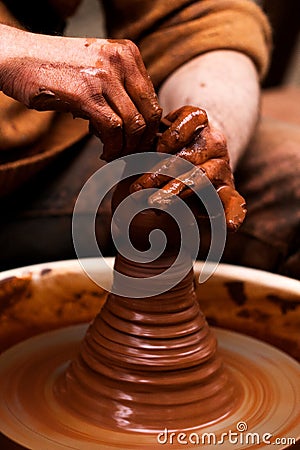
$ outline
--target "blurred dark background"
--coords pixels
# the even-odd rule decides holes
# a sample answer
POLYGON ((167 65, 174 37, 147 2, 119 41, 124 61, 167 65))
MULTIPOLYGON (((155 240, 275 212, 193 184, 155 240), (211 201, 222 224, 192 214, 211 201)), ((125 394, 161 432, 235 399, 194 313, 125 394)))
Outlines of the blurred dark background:
POLYGON ((296 84, 300 84, 300 0, 262 0, 262 6, 271 23, 273 30, 274 45, 272 59, 269 72, 264 82, 264 87, 273 87, 278 86, 290 81, 296 84))

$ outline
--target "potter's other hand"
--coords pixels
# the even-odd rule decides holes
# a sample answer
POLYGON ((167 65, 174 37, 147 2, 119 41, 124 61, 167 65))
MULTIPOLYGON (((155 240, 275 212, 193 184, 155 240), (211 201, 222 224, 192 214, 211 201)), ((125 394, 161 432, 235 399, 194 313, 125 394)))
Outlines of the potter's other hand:
POLYGON ((90 39, 42 36, 24 33, 25 37, 30 35, 27 46, 31 45, 28 51, 28 57, 13 58, 9 60, 1 74, 1 89, 8 95, 37 110, 50 110, 70 112, 75 116, 88 119, 90 123, 90 129, 102 140, 104 147, 102 158, 109 161, 128 153, 149 149, 158 130, 161 112, 153 86, 147 73, 138 49, 131 41, 123 40, 90 39), (36 36, 36 41, 31 42, 32 36, 36 36))
POLYGON ((222 133, 209 125, 205 110, 191 106, 185 106, 170 113, 161 121, 165 129, 159 137, 157 147, 158 152, 169 153, 175 155, 155 167, 151 173, 142 175, 132 186, 132 191, 137 191, 142 189, 160 187, 158 191, 149 198, 149 204, 153 206, 165 207, 174 200, 175 195, 184 198, 191 196, 195 190, 199 190, 205 183, 204 174, 215 187, 222 202, 225 212, 227 226, 229 230, 236 230, 244 220, 246 211, 244 198, 235 190, 233 176, 230 166, 226 141, 222 133), (182 158, 193 164, 195 168, 186 173, 176 175, 176 179, 171 179, 161 173, 171 167, 176 170, 177 158, 182 158))

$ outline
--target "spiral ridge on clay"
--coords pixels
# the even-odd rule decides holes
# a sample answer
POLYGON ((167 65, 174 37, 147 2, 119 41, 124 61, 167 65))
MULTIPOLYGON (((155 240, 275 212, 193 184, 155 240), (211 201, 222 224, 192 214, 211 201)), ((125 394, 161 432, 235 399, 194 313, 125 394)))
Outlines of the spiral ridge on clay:
MULTIPOLYGON (((218 354, 216 340, 200 309, 193 286, 193 270, 170 291, 151 298, 133 299, 110 294, 104 306, 89 328, 77 357, 57 384, 56 388, 57 398, 64 406, 93 423, 112 429, 121 428, 129 430, 151 431, 161 429, 162 423, 170 429, 184 429, 218 420, 230 413, 240 399, 237 386, 227 372, 218 354)), ((127 268, 127 276, 134 269, 119 254, 116 261, 116 269, 127 268)), ((143 272, 151 271, 151 263, 139 269, 143 272)))

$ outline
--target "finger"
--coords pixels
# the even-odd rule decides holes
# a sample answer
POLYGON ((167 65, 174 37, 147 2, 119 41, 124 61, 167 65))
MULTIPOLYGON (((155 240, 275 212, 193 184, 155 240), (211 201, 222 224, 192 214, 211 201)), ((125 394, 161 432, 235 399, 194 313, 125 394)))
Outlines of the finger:
POLYGON ((201 134, 201 140, 203 140, 205 144, 205 151, 207 152, 206 159, 218 158, 222 158, 229 162, 229 159, 226 139, 223 133, 217 129, 209 125, 208 127, 204 128, 201 134))
POLYGON ((158 191, 151 195, 148 200, 148 204, 153 207, 165 208, 169 205, 175 201, 177 196, 181 197, 183 193, 187 190, 190 194, 194 191, 198 189, 203 188, 208 182, 203 170, 201 170, 201 167, 196 167, 191 170, 187 172, 168 182, 165 186, 161 187, 158 191))
MULTIPOLYGON (((180 176, 180 170, 182 166, 180 163, 180 158, 185 159, 195 164, 195 161, 201 161, 206 158, 206 155, 199 157, 199 158, 193 154, 193 150, 185 149, 184 151, 180 152, 175 156, 169 158, 165 161, 156 165, 150 172, 139 177, 132 185, 132 192, 146 188, 153 188, 161 186, 169 177, 175 178, 176 177, 184 182, 187 187, 192 184, 194 188, 202 187, 202 176, 201 179, 201 184, 199 187, 194 174, 199 174, 198 170, 192 170, 180 176), (169 172, 171 174, 167 177, 164 175, 169 172)), ((222 159, 212 159, 201 165, 196 165, 205 173, 206 173, 210 181, 217 187, 223 184, 233 185, 233 180, 230 167, 227 161, 222 159)))
POLYGON ((162 109, 159 104, 157 96, 154 87, 148 74, 139 51, 135 45, 130 47, 133 55, 134 61, 131 71, 130 76, 126 77, 124 85, 126 90, 142 116, 146 124, 146 128, 143 137, 143 142, 141 142, 141 151, 149 150, 156 136, 159 126, 162 113, 162 109))
POLYGON ((202 171, 204 172, 212 184, 217 188, 223 185, 227 185, 233 187, 234 187, 234 184, 232 172, 228 162, 222 159, 211 159, 207 161, 203 164, 201 166, 202 171))
POLYGON ((200 165, 204 163, 211 158, 216 158, 220 152, 216 151, 216 146, 210 147, 207 146, 207 142, 205 138, 202 134, 206 130, 204 130, 197 139, 186 147, 184 147, 178 152, 176 156, 180 157, 195 165, 200 165))
POLYGON ((122 120, 123 126, 124 139, 122 153, 123 155, 132 153, 140 150, 140 145, 141 137, 145 131, 146 125, 144 118, 139 112, 125 90, 124 85, 113 83, 102 93, 107 102, 122 120))
POLYGON ((211 159, 223 159, 229 163, 229 160, 227 148, 226 141, 222 133, 217 130, 211 129, 211 127, 207 125, 202 131, 198 137, 190 144, 179 151, 177 155, 195 165, 200 165, 211 159))
MULTIPOLYGON (((156 137, 156 134, 158 131, 162 110, 158 103, 157 98, 153 90, 146 86, 143 87, 142 79, 139 84, 134 86, 133 84, 133 80, 127 80, 125 86, 128 93, 131 99, 132 99, 143 118, 146 124, 139 150, 141 152, 150 150, 156 137)), ((140 77, 136 76, 134 81, 140 77)))
POLYGON ((157 147, 157 151, 167 153, 174 153, 186 146, 191 142, 208 123, 206 112, 199 108, 192 106, 184 106, 166 116, 166 120, 168 120, 172 123, 169 128, 165 131, 159 139, 157 147))
POLYGON ((236 231, 244 221, 247 212, 245 199, 231 186, 221 186, 217 191, 218 193, 224 208, 227 226, 230 231, 236 231))
POLYGON ((90 119, 90 128, 95 135, 99 137, 103 144, 103 152, 100 158, 108 162, 113 160, 121 156, 123 145, 123 135, 122 120, 111 108, 108 104, 102 101, 102 104, 97 106, 96 108, 94 102, 91 109, 88 105, 85 108, 85 113, 90 119))
POLYGON ((132 184, 130 188, 131 193, 139 191, 143 189, 154 188, 158 187, 167 182, 170 178, 168 176, 161 174, 150 172, 152 173, 145 173, 134 182, 132 184))
MULTIPOLYGON (((216 188, 224 208, 227 226, 230 231, 234 231, 239 228, 245 217, 246 212, 245 201, 243 197, 235 190, 233 176, 229 165, 227 161, 220 159, 213 160, 210 160, 200 166, 207 178, 214 186, 216 188)), ((180 192, 180 197, 184 199, 191 195, 194 192, 190 189, 185 189, 180 192)), ((196 178, 193 188, 195 190, 199 190, 203 184, 203 180, 196 178)))
POLYGON ((172 157, 168 158, 162 162, 160 162, 153 167, 150 172, 144 174, 137 179, 131 186, 131 192, 140 191, 138 190, 149 188, 155 188, 160 186, 178 175, 182 172, 182 166, 180 158, 179 159, 177 155, 172 157))
MULTIPOLYGON (((181 176, 181 177, 171 181, 158 191, 151 195, 148 200, 148 203, 150 207, 166 208, 175 201, 178 196, 185 198, 200 189, 207 185, 208 178, 204 171, 196 168, 186 173, 181 176)), ((222 185, 217 190, 218 193, 224 208, 227 226, 230 231, 236 231, 243 222, 246 214, 246 204, 244 198, 234 189, 233 185, 228 186, 222 185)))
MULTIPOLYGON (((225 164, 222 170, 226 170, 227 177, 223 176, 224 180, 229 183, 231 174, 229 166, 229 160, 227 151, 226 142, 222 134, 216 130, 211 130, 208 125, 201 133, 199 137, 189 146, 184 148, 175 155, 162 162, 153 167, 150 173, 145 174, 138 178, 132 186, 132 192, 146 188, 153 188, 158 187, 167 182, 171 176, 173 178, 179 175, 182 171, 179 157, 197 166, 204 164, 208 160, 212 158, 215 160, 220 157, 220 161, 224 160, 225 164), (165 172, 170 172, 170 176, 166 176, 165 172)), ((223 163, 213 162, 212 169, 215 164, 219 165, 223 163)), ((191 192, 187 190, 186 194, 191 195, 191 192)), ((211 178, 215 179, 215 175, 211 175, 211 178)))
MULTIPOLYGON (((233 176, 228 162, 222 159, 211 159, 202 164, 198 166, 206 176, 209 181, 213 184, 216 189, 224 185, 231 186, 234 190, 234 185, 233 176)), ((194 182, 193 186, 187 179, 189 174, 186 174, 186 178, 185 182, 187 186, 189 185, 193 187, 193 191, 191 188, 184 189, 180 194, 180 197, 184 199, 190 196, 195 190, 200 190, 203 186, 203 180, 199 178, 194 177, 194 182)))

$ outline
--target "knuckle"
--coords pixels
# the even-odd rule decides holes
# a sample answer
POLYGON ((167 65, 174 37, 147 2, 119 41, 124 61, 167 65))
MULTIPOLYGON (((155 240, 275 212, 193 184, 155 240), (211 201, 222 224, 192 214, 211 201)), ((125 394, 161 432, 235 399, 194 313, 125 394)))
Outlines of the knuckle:
POLYGON ((144 116, 147 123, 158 123, 160 120, 162 116, 162 109, 158 103, 156 99, 152 102, 146 113, 144 116))
POLYGON ((129 51, 131 51, 134 55, 139 54, 140 54, 139 50, 135 43, 132 41, 128 39, 125 39, 124 42, 126 47, 128 47, 129 51))
POLYGON ((211 136, 215 143, 215 145, 219 146, 221 148, 226 148, 227 145, 225 136, 224 135, 222 132, 216 129, 212 129, 214 130, 210 130, 211 136))
POLYGON ((139 57, 140 53, 137 47, 132 41, 124 39, 125 40, 118 41, 113 47, 110 52, 109 59, 110 62, 114 64, 120 63, 121 61, 131 59, 135 59, 139 57))
POLYGON ((152 112, 149 119, 152 122, 159 122, 161 118, 163 109, 157 104, 155 105, 154 106, 152 112))
POLYGON ((110 54, 108 58, 110 64, 112 68, 116 66, 119 67, 121 67, 123 57, 123 53, 122 49, 116 48, 114 48, 114 49, 110 54))
POLYGON ((220 171, 226 170, 226 171, 230 170, 228 163, 223 159, 216 158, 216 159, 211 160, 213 165, 220 171))
POLYGON ((113 115, 108 116, 110 117, 106 117, 107 126, 114 132, 117 131, 121 131, 123 123, 121 119, 117 116, 113 115))
POLYGON ((137 135, 143 133, 146 127, 146 124, 143 118, 140 114, 137 114, 129 120, 129 128, 132 134, 137 135))
POLYGON ((208 127, 206 127, 201 133, 205 139, 207 147, 207 149, 213 153, 213 154, 217 154, 219 157, 223 157, 227 158, 228 156, 227 142, 225 137, 223 133, 216 129, 212 129, 208 127))
POLYGON ((107 114, 107 111, 99 106, 94 108, 93 112, 92 112, 90 121, 91 125, 98 133, 101 136, 108 134, 111 135, 119 134, 121 132, 123 123, 119 117, 114 114, 107 114))

